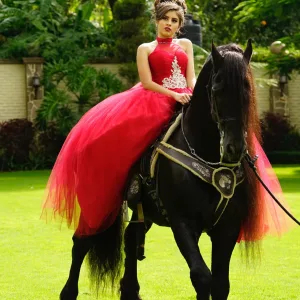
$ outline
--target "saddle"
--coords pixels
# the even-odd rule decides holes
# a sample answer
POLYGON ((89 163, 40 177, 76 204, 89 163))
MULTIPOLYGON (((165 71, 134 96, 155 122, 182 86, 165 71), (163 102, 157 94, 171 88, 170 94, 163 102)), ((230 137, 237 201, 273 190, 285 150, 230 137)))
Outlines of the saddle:
POLYGON ((160 226, 169 226, 169 222, 166 211, 164 208, 162 203, 158 196, 158 183, 156 179, 159 167, 157 167, 158 155, 157 148, 160 143, 161 142, 169 138, 178 125, 178 116, 180 115, 180 111, 176 111, 171 120, 157 139, 147 150, 143 155, 136 166, 132 170, 125 188, 123 207, 123 220, 130 222, 144 222, 144 218, 142 198, 142 194, 145 193, 152 201, 156 206, 151 208, 151 213, 156 215, 156 219, 160 226), (136 208, 138 217, 137 220, 129 221, 128 206, 136 208))

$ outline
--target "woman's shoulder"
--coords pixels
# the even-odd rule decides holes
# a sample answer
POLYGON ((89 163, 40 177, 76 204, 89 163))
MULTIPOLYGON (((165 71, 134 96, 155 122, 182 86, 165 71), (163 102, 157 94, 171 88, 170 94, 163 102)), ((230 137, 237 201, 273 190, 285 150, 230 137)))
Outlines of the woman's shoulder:
POLYGON ((180 46, 186 51, 190 48, 192 47, 192 43, 189 39, 183 38, 179 38, 181 39, 174 39, 174 42, 178 44, 180 46))
POLYGON ((138 51, 147 53, 148 55, 153 51, 156 46, 156 41, 151 41, 153 42, 144 43, 138 46, 138 51))
POLYGON ((190 52, 193 47, 193 46, 192 42, 188 39, 182 38, 184 39, 174 39, 174 42, 182 48, 186 53, 190 52))

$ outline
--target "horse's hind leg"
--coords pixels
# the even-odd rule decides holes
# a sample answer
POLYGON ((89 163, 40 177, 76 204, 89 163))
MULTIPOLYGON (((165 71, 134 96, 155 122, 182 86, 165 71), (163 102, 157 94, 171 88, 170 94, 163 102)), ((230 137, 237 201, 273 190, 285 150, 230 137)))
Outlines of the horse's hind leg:
POLYGON ((210 300, 211 282, 212 278, 211 273, 204 260, 201 254, 198 246, 199 234, 189 225, 185 221, 176 219, 178 220, 171 222, 171 227, 177 244, 188 265, 190 269, 190 277, 193 285, 197 294, 197 300, 210 300))
POLYGON ((88 237, 80 238, 74 235, 72 239, 73 239, 72 255, 72 261, 70 270, 69 277, 65 285, 60 294, 60 300, 76 300, 78 295, 78 282, 81 266, 85 256, 88 252, 92 244, 92 237, 88 237))
MULTIPOLYGON (((141 260, 144 258, 143 247, 144 240, 143 235, 141 231, 147 232, 151 228, 152 223, 129 223, 126 229, 125 234, 125 252, 126 256, 125 261, 125 270, 124 275, 120 283, 120 293, 121 291, 120 300, 136 300, 141 299, 139 295, 140 286, 139 285, 137 275, 137 259, 141 260)), ((134 212, 131 220, 135 220, 138 218, 134 212)))

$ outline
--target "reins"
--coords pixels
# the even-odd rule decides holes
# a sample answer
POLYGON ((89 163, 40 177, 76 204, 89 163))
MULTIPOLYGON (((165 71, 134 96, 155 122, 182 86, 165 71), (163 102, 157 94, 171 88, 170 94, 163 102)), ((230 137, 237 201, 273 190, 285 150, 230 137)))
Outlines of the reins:
POLYGON ((300 226, 300 222, 286 209, 274 195, 269 189, 263 181, 259 175, 256 168, 255 163, 258 158, 258 156, 256 156, 253 158, 252 159, 248 152, 245 157, 245 159, 249 165, 250 167, 254 172, 254 173, 259 181, 272 198, 285 213, 296 223, 300 226))

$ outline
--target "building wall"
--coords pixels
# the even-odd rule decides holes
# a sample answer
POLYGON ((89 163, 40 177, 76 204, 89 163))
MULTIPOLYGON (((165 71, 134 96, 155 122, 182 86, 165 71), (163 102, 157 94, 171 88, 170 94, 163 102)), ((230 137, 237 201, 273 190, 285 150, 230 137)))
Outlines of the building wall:
MULTIPOLYGON (((257 100, 258 108, 258 112, 260 116, 260 118, 263 114, 265 112, 270 110, 270 100, 269 102, 270 95, 268 86, 264 85, 261 84, 256 81, 255 84, 257 100)), ((253 73, 254 78, 267 78, 265 74, 266 71, 263 69, 255 69, 254 68, 253 73)))
MULTIPOLYGON (((0 63, 0 122, 3 121, 16 118, 27 118, 27 104, 25 76, 25 65, 21 64, 7 63, 0 63)), ((296 74, 293 74, 292 79, 288 85, 289 94, 288 101, 288 106, 289 116, 292 124, 297 126, 298 130, 300 130, 300 75, 296 74)), ((256 90, 258 105, 258 111, 261 117, 264 111, 270 111, 270 100, 269 87, 265 85, 256 84, 256 90)), ((120 66, 119 64, 90 64, 97 69, 105 68, 114 73, 122 80, 124 80, 117 74, 120 66)), ((255 78, 268 78, 264 69, 254 69, 253 74, 255 78)))
POLYGON ((292 74, 292 79, 289 83, 288 88, 288 103, 289 115, 291 123, 297 127, 299 131, 300 129, 300 75, 296 73, 292 74))
POLYGON ((25 75, 25 65, 21 64, 9 64, 11 63, 1 64, 0 62, 0 122, 3 121, 16 118, 27 118, 27 103, 25 75))

